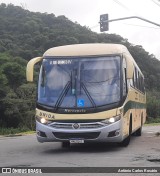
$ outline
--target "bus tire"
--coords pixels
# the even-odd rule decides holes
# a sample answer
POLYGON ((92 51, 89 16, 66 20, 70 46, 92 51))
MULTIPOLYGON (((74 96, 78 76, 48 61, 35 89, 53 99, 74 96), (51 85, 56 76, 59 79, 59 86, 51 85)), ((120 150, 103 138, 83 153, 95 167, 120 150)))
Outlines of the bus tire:
POLYGON ((125 147, 127 147, 129 145, 131 137, 132 129, 132 118, 130 118, 129 132, 129 134, 120 144, 120 146, 125 147))
POLYGON ((143 118, 141 116, 141 125, 139 129, 135 132, 135 136, 141 136, 142 134, 142 128, 143 120, 142 122, 143 118))
POLYGON ((63 148, 67 148, 70 147, 70 142, 66 141, 64 142, 62 142, 62 146, 63 148))
POLYGON ((120 144, 120 146, 125 147, 127 147, 129 145, 130 141, 131 135, 130 135, 124 139, 120 144))
POLYGON ((141 136, 142 134, 142 126, 135 132, 135 136, 141 136))

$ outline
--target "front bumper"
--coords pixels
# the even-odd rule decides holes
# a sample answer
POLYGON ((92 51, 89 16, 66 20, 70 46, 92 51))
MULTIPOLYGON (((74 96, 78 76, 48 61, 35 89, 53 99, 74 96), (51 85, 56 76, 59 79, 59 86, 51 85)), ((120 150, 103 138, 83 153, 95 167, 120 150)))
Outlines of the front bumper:
POLYGON ((122 130, 121 126, 122 120, 120 120, 112 124, 106 125, 103 124, 98 122, 94 123, 79 123, 78 125, 82 127, 83 128, 76 129, 72 128, 75 123, 54 123, 47 125, 42 124, 37 121, 36 122, 37 140, 40 142, 61 142, 68 141, 74 139, 81 139, 85 141, 83 142, 121 142, 123 139, 122 130))

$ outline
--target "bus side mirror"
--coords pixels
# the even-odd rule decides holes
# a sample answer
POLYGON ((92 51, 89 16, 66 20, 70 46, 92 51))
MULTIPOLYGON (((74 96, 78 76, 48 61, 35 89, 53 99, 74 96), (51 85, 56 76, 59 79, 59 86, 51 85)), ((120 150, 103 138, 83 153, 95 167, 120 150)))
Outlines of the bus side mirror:
POLYGON ((26 78, 28 82, 33 82, 33 75, 34 69, 34 65, 39 62, 44 58, 42 57, 37 57, 32 59, 28 62, 26 70, 26 78))

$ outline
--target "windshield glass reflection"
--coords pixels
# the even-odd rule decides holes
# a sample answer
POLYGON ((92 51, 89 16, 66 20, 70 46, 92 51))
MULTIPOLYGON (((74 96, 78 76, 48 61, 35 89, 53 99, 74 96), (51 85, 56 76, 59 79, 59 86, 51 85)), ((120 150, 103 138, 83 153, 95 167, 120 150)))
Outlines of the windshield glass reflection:
POLYGON ((39 78, 38 95, 38 102, 45 105, 51 106, 55 108, 86 108, 102 106, 120 101, 120 58, 121 57, 117 56, 107 57, 89 58, 85 58, 57 59, 53 58, 44 59, 42 65, 39 78))

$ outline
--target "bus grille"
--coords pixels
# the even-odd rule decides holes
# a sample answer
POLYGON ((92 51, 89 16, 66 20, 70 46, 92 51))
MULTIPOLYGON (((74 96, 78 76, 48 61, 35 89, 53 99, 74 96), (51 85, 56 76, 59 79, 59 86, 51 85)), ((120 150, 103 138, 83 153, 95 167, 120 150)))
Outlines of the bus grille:
MULTIPOLYGON (((62 123, 56 122, 49 125, 52 127, 58 129, 76 129, 73 127, 75 123, 62 123)), ((79 129, 93 129, 102 127, 105 125, 98 123, 77 123, 79 126, 78 130, 79 129)))
POLYGON ((53 132, 53 134, 56 138, 61 139, 94 139, 98 138, 98 137, 100 134, 100 132, 92 132, 78 133, 69 133, 57 132, 53 132))

